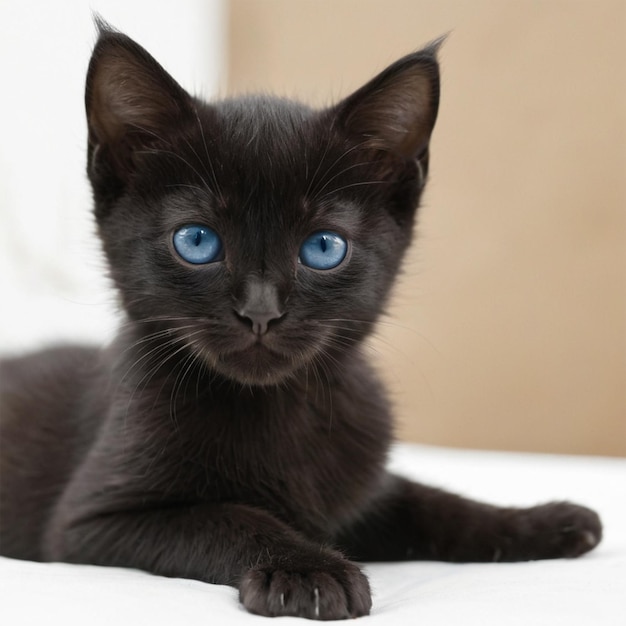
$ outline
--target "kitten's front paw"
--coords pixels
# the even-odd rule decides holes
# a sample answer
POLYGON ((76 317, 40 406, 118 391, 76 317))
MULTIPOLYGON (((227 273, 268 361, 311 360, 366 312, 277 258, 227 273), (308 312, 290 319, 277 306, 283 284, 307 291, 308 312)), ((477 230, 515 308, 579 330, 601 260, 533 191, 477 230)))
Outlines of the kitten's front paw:
POLYGON ((294 616, 322 620, 330 620, 352 618, 368 615, 371 607, 371 598, 368 580, 357 566, 345 559, 330 565, 326 564, 321 568, 260 566, 252 568, 245 573, 240 583, 239 589, 241 602, 250 612, 265 616, 294 616))
POLYGON ((585 507, 565 502, 554 502, 518 511, 517 522, 523 529, 528 538, 530 559, 571 558, 580 556, 597 546, 602 537, 602 526, 599 516, 593 511, 585 507))

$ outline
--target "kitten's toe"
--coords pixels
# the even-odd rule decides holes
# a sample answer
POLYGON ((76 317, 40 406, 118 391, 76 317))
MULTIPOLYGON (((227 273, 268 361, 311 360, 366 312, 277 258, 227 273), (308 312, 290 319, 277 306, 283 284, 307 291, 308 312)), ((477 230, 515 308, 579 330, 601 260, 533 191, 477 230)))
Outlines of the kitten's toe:
POLYGON ((353 618, 369 614, 371 606, 371 597, 367 579, 355 565, 347 561, 338 567, 312 570, 295 568, 279 569, 269 566, 261 566, 250 569, 242 578, 239 589, 241 603, 252 613, 267 616, 295 616, 320 620, 329 620, 353 618))
POLYGON ((572 558, 577 557, 589 551, 598 545, 602 537, 602 525, 599 517, 594 511, 582 506, 566 502, 555 502, 526 509, 523 514, 532 546, 530 559, 564 558, 572 558))
POLYGON ((602 536, 602 525, 599 517, 594 511, 582 506, 566 503, 555 503, 553 507, 553 512, 558 520, 560 537, 559 546, 562 556, 569 557, 577 557, 593 549, 600 543, 602 536))

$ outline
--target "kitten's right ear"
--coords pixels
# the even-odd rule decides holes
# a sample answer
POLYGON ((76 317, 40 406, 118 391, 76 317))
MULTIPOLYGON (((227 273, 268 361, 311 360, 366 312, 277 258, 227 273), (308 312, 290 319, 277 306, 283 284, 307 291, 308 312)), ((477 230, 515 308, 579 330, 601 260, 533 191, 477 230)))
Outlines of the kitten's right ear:
POLYGON ((135 155, 140 151, 167 144, 165 138, 194 115, 194 106, 191 98, 151 55, 127 36, 114 30, 100 18, 95 18, 99 36, 92 55, 87 75, 85 101, 89 135, 88 168, 90 176, 112 175, 123 185, 132 173, 136 163, 135 155))

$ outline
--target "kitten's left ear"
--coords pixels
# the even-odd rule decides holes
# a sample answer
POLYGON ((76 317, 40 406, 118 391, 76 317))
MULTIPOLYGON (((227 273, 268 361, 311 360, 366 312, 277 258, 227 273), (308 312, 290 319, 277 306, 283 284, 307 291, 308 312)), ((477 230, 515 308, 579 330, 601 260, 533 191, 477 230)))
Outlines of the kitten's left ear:
POLYGON ((400 59, 338 105, 336 113, 340 127, 354 140, 365 147, 402 159, 416 159, 418 163, 423 162, 422 171, 427 166, 428 144, 437 117, 440 84, 437 52, 444 39, 440 38, 424 49, 400 59))

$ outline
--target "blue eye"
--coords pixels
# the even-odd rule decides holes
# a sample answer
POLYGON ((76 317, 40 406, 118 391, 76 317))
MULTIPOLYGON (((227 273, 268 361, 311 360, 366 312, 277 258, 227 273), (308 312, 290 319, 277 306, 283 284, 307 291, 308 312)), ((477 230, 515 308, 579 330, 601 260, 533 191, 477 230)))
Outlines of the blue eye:
POLYGON ((173 238, 173 244, 176 251, 181 258, 190 263, 195 264, 205 264, 221 260, 222 256, 222 243, 220 237, 215 231, 208 227, 203 225, 191 224, 182 227, 175 232, 173 238))
POLYGON ((346 240, 338 234, 328 231, 319 231, 309 236, 303 243, 300 249, 299 257, 301 262, 308 267, 319 270, 327 270, 332 269, 340 265, 345 258, 347 253, 348 245, 346 240))

